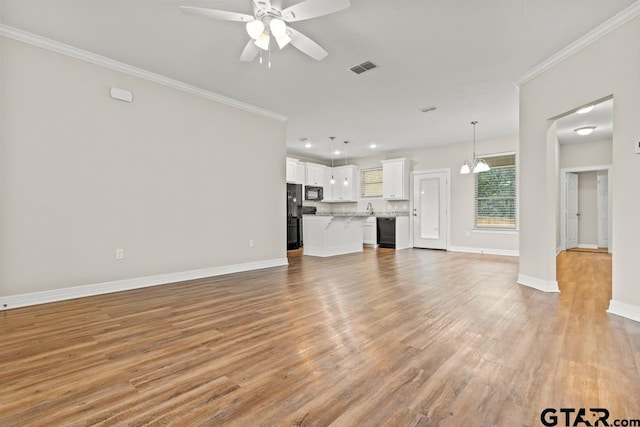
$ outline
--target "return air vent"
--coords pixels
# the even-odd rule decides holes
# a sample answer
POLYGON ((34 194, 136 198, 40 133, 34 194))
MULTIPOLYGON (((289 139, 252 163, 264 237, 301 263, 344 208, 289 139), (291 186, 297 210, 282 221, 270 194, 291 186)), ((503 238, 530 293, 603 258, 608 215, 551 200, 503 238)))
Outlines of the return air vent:
POLYGON ((351 71, 357 74, 361 74, 377 67, 378 66, 370 61, 366 61, 362 63, 354 66, 350 68, 351 71))
POLYGON ((435 106, 427 106, 429 107, 424 107, 417 109, 421 112, 424 113, 428 113, 436 110, 438 108, 435 106))

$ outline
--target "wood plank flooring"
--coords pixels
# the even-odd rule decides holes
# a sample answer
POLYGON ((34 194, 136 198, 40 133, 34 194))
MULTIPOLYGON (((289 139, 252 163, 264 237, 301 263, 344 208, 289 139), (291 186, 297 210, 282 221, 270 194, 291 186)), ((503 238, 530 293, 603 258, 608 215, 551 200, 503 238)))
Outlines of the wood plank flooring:
POLYGON ((363 253, 329 258, 291 257, 288 266, 0 312, 0 426, 106 425, 375 426, 540 426, 540 412, 546 407, 606 407, 614 418, 640 418, 640 324, 605 313, 610 297, 611 258, 609 254, 561 253, 557 261, 561 294, 546 294, 516 284, 517 258, 417 250, 367 250, 363 253))

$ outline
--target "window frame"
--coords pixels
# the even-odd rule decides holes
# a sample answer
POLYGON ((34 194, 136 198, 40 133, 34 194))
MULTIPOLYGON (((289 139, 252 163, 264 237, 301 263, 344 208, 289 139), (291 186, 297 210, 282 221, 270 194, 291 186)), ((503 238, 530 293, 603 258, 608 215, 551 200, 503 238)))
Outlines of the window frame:
POLYGON ((378 167, 373 167, 360 169, 360 180, 359 199, 368 199, 383 198, 383 182, 382 169, 383 171, 382 165, 378 167), (376 195, 365 195, 364 189, 367 184, 364 176, 367 171, 379 171, 380 175, 380 181, 371 184, 380 184, 380 194, 376 195))
POLYGON ((514 194, 513 198, 514 202, 514 218, 515 222, 513 227, 501 225, 502 226, 486 226, 478 225, 478 199, 477 194, 478 176, 481 172, 478 174, 474 174, 473 201, 473 226, 472 231, 476 233, 499 234, 519 234, 519 172, 518 153, 515 151, 508 151, 506 152, 493 153, 489 154, 476 156, 480 159, 487 159, 497 157, 514 156, 514 161, 515 183, 514 194))

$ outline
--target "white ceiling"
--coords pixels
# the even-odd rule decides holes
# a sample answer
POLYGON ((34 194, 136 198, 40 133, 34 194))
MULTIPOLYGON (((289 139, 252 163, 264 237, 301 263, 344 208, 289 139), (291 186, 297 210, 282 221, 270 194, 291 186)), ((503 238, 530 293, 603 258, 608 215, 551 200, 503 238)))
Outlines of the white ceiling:
POLYGON ((613 140, 613 98, 594 105, 594 109, 587 113, 581 114, 576 112, 567 115, 561 118, 556 121, 556 132, 559 144, 569 144, 609 140, 613 140), (578 135, 574 130, 583 127, 589 127, 595 126, 594 130, 590 135, 582 136, 578 135))
MULTIPOLYGON (((324 61, 318 63, 290 46, 272 53, 272 69, 255 62, 243 63, 237 60, 248 39, 242 23, 213 21, 181 14, 177 6, 184 5, 252 13, 251 0, 0 0, 2 23, 86 50, 269 110, 289 117, 287 133, 288 152, 318 158, 330 158, 329 136, 336 136, 338 141, 349 140, 349 155, 359 157, 373 154, 367 147, 372 141, 378 144, 377 151, 390 151, 469 141, 469 121, 478 120, 477 135, 479 140, 516 134, 518 130, 518 93, 512 82, 528 70, 632 4, 634 0, 351 0, 352 8, 334 14, 291 25, 315 40, 330 53, 324 61), (352 74, 348 68, 367 60, 374 62, 378 68, 361 75, 352 74), (436 105, 436 111, 423 115, 418 108, 436 105), (310 138, 314 145, 307 150, 300 138, 310 138)), ((285 1, 285 7, 298 1, 285 1)))

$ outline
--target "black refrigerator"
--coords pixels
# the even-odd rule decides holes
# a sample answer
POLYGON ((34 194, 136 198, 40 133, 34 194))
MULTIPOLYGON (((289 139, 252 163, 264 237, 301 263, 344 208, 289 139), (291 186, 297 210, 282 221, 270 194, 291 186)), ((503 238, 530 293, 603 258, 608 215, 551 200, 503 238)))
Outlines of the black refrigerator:
POLYGON ((302 246, 302 185, 298 184, 287 184, 287 250, 297 249, 302 246))

